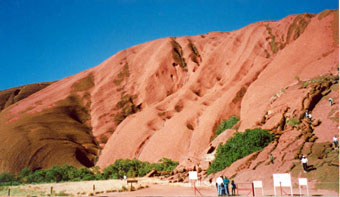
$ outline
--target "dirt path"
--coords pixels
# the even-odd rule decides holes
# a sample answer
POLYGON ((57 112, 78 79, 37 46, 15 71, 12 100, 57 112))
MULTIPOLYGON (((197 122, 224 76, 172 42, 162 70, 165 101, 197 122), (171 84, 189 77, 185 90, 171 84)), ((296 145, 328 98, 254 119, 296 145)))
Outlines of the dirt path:
MULTIPOLYGON (((189 187, 178 186, 170 185, 153 185, 148 188, 143 189, 131 192, 121 192, 107 193, 102 195, 113 196, 195 196, 195 192, 194 192, 193 188, 189 187)), ((200 192, 196 192, 196 196, 200 196, 199 193, 200 193, 204 196, 217 196, 216 188, 212 187, 201 187, 197 189, 200 192)))
MULTIPOLYGON (((130 187, 125 180, 113 180, 91 181, 73 182, 41 184, 34 184, 12 187, 14 188, 18 188, 22 190, 31 191, 42 192, 46 195, 51 194, 51 187, 53 190, 53 195, 90 196, 90 195, 103 196, 195 196, 195 192, 189 183, 169 183, 166 181, 155 178, 138 178, 138 184, 134 183, 133 186, 138 191, 125 191, 130 187)), ((196 192, 196 196, 200 196, 199 193, 203 196, 217 196, 217 192, 214 184, 204 183, 197 187, 199 192, 196 192)), ((321 196, 332 196, 337 197, 340 195, 334 191, 320 190, 310 190, 309 192, 310 196, 314 195, 321 196)), ((265 196, 274 196, 273 188, 265 188, 264 191, 265 196)), ((293 193, 298 195, 299 191, 298 188, 293 188, 293 193)), ((258 188, 256 191, 256 195, 262 196, 261 192, 258 188)), ((241 195, 245 197, 248 192, 242 192, 241 195)), ((278 196, 281 191, 277 188, 278 196)), ((305 195, 306 191, 302 190, 305 195)))
MULTIPOLYGON (((163 197, 182 196, 195 196, 193 189, 189 187, 178 186, 164 185, 153 185, 148 188, 143 189, 131 192, 123 192, 105 193, 100 196, 122 196, 120 197, 129 196, 155 196, 160 197, 165 196, 163 197)), ((308 192, 311 194, 308 196, 318 196, 337 197, 340 195, 335 192, 331 191, 321 190, 315 191, 313 190, 308 192)), ((214 186, 209 187, 202 187, 198 188, 199 192, 204 196, 217 196, 217 192, 214 186)), ((273 196, 273 189, 265 189, 264 192, 265 196, 273 196)), ((293 189, 294 196, 299 196, 299 192, 298 188, 293 189)), ((262 196, 261 191, 256 189, 255 194, 257 196, 262 196)), ((239 196, 251 196, 249 195, 246 194, 250 192, 242 192, 239 196)), ((306 191, 302 189, 302 195, 306 196, 306 191)), ((277 195, 281 195, 279 189, 277 191, 277 195)), ((197 191, 196 196, 201 196, 197 191)), ((288 190, 284 192, 289 192, 288 190)))

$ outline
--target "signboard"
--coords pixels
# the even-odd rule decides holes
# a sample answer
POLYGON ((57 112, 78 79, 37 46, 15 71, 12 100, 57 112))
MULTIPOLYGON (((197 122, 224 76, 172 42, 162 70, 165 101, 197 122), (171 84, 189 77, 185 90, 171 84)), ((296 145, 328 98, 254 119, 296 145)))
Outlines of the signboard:
POLYGON ((197 172, 198 171, 189 171, 189 180, 197 180, 198 179, 197 172))
POLYGON ((263 188, 262 181, 253 181, 254 188, 263 188))
POLYGON ((266 196, 264 194, 263 188, 262 181, 253 181, 254 192, 254 196, 256 196, 256 195, 255 191, 256 193, 255 189, 257 188, 261 188, 262 194, 262 196, 266 196))
POLYGON ((307 186, 307 178, 299 178, 298 181, 299 181, 299 185, 302 186, 307 186))
POLYGON ((308 183, 307 178, 299 178, 298 180, 299 186, 299 190, 300 196, 302 196, 301 187, 302 186, 306 186, 306 190, 307 196, 309 196, 308 185, 308 183))
MULTIPOLYGON (((283 173, 279 174, 273 174, 274 186, 274 196, 276 196, 276 187, 280 187, 281 189, 281 196, 283 195, 282 192, 283 192, 282 187, 290 187, 290 192, 291 192, 290 196, 293 196, 293 191, 291 181, 291 177, 289 173, 283 173)), ((286 195, 288 195, 287 193, 286 195)))
POLYGON ((275 187, 292 187, 291 182, 291 177, 289 173, 284 173, 280 174, 273 174, 274 186, 275 187))

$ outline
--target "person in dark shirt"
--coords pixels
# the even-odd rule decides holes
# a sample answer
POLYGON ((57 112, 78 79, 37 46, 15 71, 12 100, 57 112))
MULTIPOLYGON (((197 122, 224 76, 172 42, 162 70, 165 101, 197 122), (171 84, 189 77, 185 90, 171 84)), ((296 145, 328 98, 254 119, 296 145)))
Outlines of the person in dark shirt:
POLYGON ((232 191, 232 195, 235 196, 236 185, 233 179, 231 182, 232 191))

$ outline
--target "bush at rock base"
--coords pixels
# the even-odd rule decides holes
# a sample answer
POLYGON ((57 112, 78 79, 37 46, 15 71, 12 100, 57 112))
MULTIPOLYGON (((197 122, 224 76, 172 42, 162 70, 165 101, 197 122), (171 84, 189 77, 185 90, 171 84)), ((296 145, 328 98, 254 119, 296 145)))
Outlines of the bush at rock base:
POLYGON ((220 145, 217 150, 215 159, 208 168, 207 173, 208 174, 214 173, 222 170, 230 166, 233 162, 246 156, 254 152, 261 150, 269 144, 274 138, 274 134, 270 134, 267 130, 263 130, 258 128, 259 129, 251 129, 253 130, 248 129, 243 133, 235 133, 235 135, 227 141, 224 145, 220 145))
POLYGON ((145 175, 152 170, 163 171, 173 171, 178 164, 178 163, 166 158, 162 158, 158 163, 143 162, 136 159, 131 160, 129 159, 119 159, 113 164, 104 169, 102 174, 98 169, 98 167, 88 168, 84 168, 78 169, 74 167, 67 164, 60 166, 53 166, 52 168, 44 170, 40 169, 33 171, 27 168, 22 169, 18 175, 16 175, 9 173, 0 173, 0 186, 4 186, 24 184, 37 183, 52 183, 59 182, 76 181, 97 180, 116 179, 123 178, 125 174, 128 177, 140 177, 145 175))

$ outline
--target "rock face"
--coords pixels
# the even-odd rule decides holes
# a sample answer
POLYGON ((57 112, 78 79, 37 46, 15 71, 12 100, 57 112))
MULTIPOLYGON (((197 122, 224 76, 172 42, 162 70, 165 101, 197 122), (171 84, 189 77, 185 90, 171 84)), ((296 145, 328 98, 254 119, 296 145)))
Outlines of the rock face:
POLYGON ((53 83, 54 82, 47 82, 43 83, 39 83, 26 85, 1 91, 0 92, 0 111, 1 111, 7 107, 27 97, 34 93, 39 91, 44 88, 53 83))
MULTIPOLYGON (((290 171, 294 158, 306 149, 306 154, 312 154, 312 148, 305 148, 307 141, 312 146, 316 143, 330 142, 332 135, 337 135, 339 113, 337 109, 338 75, 338 11, 327 10, 317 15, 307 14, 289 16, 279 21, 268 21, 255 23, 236 31, 223 33, 217 32, 189 37, 165 38, 135 46, 120 52, 93 68, 73 76, 67 77, 8 107, 0 113, 1 149, 1 171, 11 171, 16 172, 25 167, 36 169, 49 167, 66 162, 80 167, 97 165, 103 168, 113 163, 118 158, 133 158, 154 162, 164 157, 179 161, 181 166, 188 167, 198 165, 207 166, 206 155, 211 153, 217 143, 212 142, 215 127, 223 120, 233 115, 241 117, 236 129, 241 132, 248 128, 262 127, 277 133, 280 137, 261 152, 240 161, 226 173, 235 176, 248 169, 256 170, 266 163, 267 154, 271 152, 283 162, 282 171, 290 171), (286 120, 293 117, 302 121, 305 110, 312 111, 315 120, 320 120, 319 126, 298 124, 299 128, 287 125, 286 120), (328 107, 325 97, 334 96, 335 106, 328 107)), ((226 142, 236 130, 226 130, 231 133, 215 139, 226 142)))

